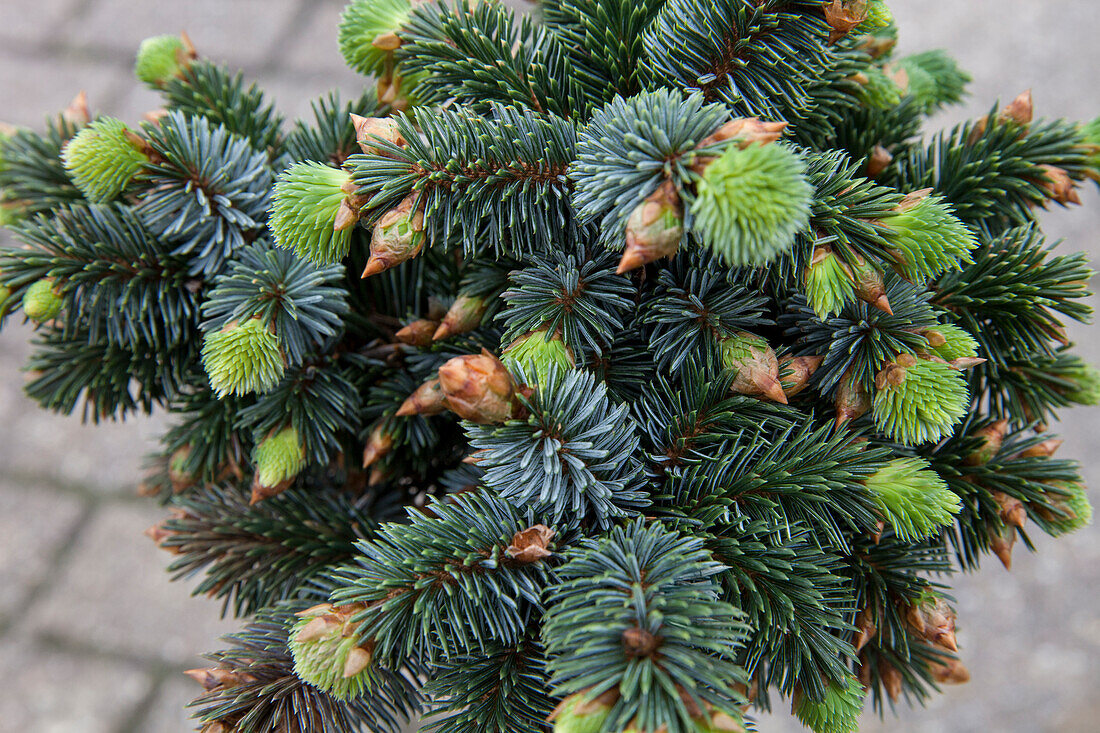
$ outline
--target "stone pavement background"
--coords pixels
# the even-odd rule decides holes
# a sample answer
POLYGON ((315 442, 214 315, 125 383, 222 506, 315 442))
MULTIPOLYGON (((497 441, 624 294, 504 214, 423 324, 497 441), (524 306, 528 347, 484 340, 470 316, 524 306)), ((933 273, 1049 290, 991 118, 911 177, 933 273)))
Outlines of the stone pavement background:
MULTIPOLYGON (((162 570, 167 561, 140 532, 162 517, 161 509, 134 495, 142 458, 164 426, 159 417, 98 426, 42 412, 21 394, 18 371, 27 358, 29 329, 12 320, 0 336, 0 733, 172 733, 194 729, 181 707, 198 691, 180 672, 199 663, 196 654, 220 648, 216 638, 237 625, 219 618, 217 604, 191 598, 186 583, 170 584, 162 570)), ((132 54, 143 37, 187 29, 203 54, 240 66, 273 95, 290 119, 309 113, 309 101, 331 87, 357 94, 359 80, 344 68, 334 42, 341 0, 0 0, 0 120, 38 126, 48 112, 62 108, 78 89, 86 89, 95 110, 133 121, 158 104, 155 95, 138 87, 130 73, 132 54)), ((902 720, 867 717, 865 730, 907 733, 977 731, 1087 733, 1100 726, 1100 526, 1054 542, 1037 537, 1040 553, 1030 556, 1020 547, 1012 574, 990 563, 979 576, 956 579, 962 653, 974 676, 971 684, 949 690, 924 710, 902 710, 902 720)), ((1100 45, 1094 41, 1100 10, 1095 0, 890 0, 903 32, 902 51, 947 47, 975 77, 969 103, 936 121, 945 125, 984 113, 995 99, 1009 100, 1024 88, 1035 87, 1038 113, 1084 119, 1100 114, 1100 45)), ((1068 239, 1066 249, 1089 250, 1095 268, 1100 254, 1100 195, 1089 185, 1082 210, 1047 215, 1048 234, 1068 239)), ((1091 486, 1099 486, 1100 409, 1069 414, 1059 430, 1067 440, 1063 453, 1084 460, 1091 486)), ((1098 331, 1070 328, 1088 359, 1100 364, 1098 331)), ((782 715, 761 720, 762 731, 795 731, 801 728, 782 715)))

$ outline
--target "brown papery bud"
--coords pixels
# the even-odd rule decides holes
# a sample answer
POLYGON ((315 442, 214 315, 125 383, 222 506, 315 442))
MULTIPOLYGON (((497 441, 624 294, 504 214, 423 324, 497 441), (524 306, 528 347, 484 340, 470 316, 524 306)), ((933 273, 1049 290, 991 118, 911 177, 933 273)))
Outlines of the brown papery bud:
POLYGON ((83 127, 89 124, 92 118, 89 108, 87 95, 85 91, 80 91, 73 99, 61 114, 62 120, 71 127, 83 127))
POLYGON ((856 378, 849 372, 844 375, 839 383, 834 403, 836 409, 835 426, 838 428, 850 421, 857 419, 868 412, 872 406, 871 397, 856 378))
POLYGON ((878 309, 892 315, 892 309, 887 296, 883 273, 864 259, 858 256, 850 268, 853 275, 856 296, 860 299, 878 309))
POLYGON ((998 506, 998 513, 1002 521, 1010 527, 1022 528, 1025 526, 1027 518, 1027 511, 1025 506, 1022 501, 1009 495, 999 491, 991 491, 991 496, 998 506))
POLYGON ((856 629, 853 640, 853 646, 858 653, 877 633, 877 628, 872 618, 872 614, 870 608, 864 608, 856 615, 855 622, 856 629))
POLYGON ((969 671, 963 663, 956 659, 943 659, 929 662, 928 669, 933 679, 940 684, 962 684, 968 682, 971 676, 969 671))
POLYGON ((1064 441, 1059 439, 1047 439, 1020 452, 1016 457, 1021 458, 1035 457, 1046 458, 1053 457, 1057 450, 1062 445, 1064 441))
POLYGON ((876 145, 873 149, 868 159, 866 166, 866 175, 871 178, 877 177, 893 162, 893 156, 886 148, 881 145, 876 145))
POLYGON ((1016 527, 1000 522, 988 527, 987 531, 990 549, 998 558, 1007 571, 1012 569, 1012 551, 1017 539, 1016 527))
POLYGON ((679 197, 671 180, 667 180, 630 213, 626 226, 626 246, 616 272, 621 274, 662 258, 676 254, 683 232, 683 211, 679 197))
POLYGON ((482 424, 503 423, 515 414, 515 387, 511 376, 501 362, 484 348, 480 354, 455 357, 439 368, 439 379, 445 396, 446 406, 461 418, 482 424))
POLYGON ((829 43, 834 43, 844 37, 867 19, 868 11, 868 0, 833 0, 833 2, 824 6, 825 21, 832 29, 829 39, 829 43))
POLYGON ((395 120, 391 118, 364 117, 354 113, 350 115, 355 130, 357 142, 364 154, 385 155, 386 151, 378 146, 378 138, 399 147, 404 147, 408 143, 403 137, 395 120))
POLYGON ((507 555, 517 564, 528 564, 536 562, 550 556, 552 553, 548 548, 550 540, 556 532, 545 525, 540 524, 516 533, 506 551, 507 555))

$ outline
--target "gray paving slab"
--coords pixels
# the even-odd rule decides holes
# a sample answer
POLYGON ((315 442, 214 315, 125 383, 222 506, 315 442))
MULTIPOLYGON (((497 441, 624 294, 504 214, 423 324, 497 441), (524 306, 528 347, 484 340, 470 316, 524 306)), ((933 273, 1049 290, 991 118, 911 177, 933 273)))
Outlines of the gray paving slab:
POLYGON ((0 641, 0 730, 23 733, 116 733, 134 714, 152 687, 153 677, 141 666, 133 663, 67 652, 31 641, 9 637, 0 641))
POLYGON ((221 648, 217 638, 238 628, 233 619, 220 620, 220 604, 205 598, 192 598, 187 582, 171 583, 164 569, 172 556, 158 550, 141 532, 164 517, 164 511, 155 506, 108 503, 100 508, 71 552, 69 562, 57 571, 48 591, 31 610, 24 623, 13 627, 13 633, 20 630, 76 648, 145 659, 156 665, 194 665, 196 654, 221 648))

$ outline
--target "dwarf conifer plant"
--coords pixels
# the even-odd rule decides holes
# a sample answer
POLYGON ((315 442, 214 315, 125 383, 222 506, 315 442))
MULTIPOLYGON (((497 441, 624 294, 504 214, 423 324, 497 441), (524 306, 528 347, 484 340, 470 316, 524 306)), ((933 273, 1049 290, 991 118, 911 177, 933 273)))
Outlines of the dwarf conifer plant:
POLYGON ((91 115, 83 98, 40 130, 5 130, 0 147, 0 212, 14 239, 0 254, 0 309, 37 328, 27 393, 45 408, 103 421, 162 408, 175 418, 141 488, 171 511, 149 536, 176 557, 171 570, 242 618, 242 629, 193 676, 204 688, 193 709, 205 733, 396 731, 412 719, 439 733, 732 733, 750 728, 754 711, 784 705, 816 733, 854 732, 862 708, 922 701, 940 685, 965 681, 947 578, 993 554, 1008 568, 1017 542, 1037 531, 1059 536, 1091 521, 1077 464, 1059 458, 1048 427, 1059 409, 1100 399, 1100 373, 1074 355, 1061 324, 1090 318, 1085 258, 1056 253, 1037 225, 1044 207, 1078 204, 1077 187, 1100 176, 1100 127, 1036 117, 1029 93, 929 140, 919 137, 923 118, 962 97, 968 76, 940 51, 899 58, 889 9, 879 0, 543 0, 533 20, 492 1, 354 0, 345 11, 338 40, 350 66, 372 77, 359 98, 322 97, 313 118, 288 126, 256 87, 199 54, 186 37, 149 39, 138 52, 137 78, 163 95, 163 107, 138 124, 91 115))

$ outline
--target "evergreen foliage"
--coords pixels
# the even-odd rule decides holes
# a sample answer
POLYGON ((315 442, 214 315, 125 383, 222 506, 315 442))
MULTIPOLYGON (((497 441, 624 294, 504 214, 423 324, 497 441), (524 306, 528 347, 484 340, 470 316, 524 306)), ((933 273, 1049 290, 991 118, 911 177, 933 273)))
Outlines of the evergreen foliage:
POLYGON ((175 556, 170 570, 245 619, 209 668, 190 673, 206 689, 193 706, 199 730, 243 733, 393 731, 419 715, 437 733, 741 733, 776 695, 818 733, 854 731, 862 708, 926 699, 939 684, 965 681, 945 584, 954 570, 974 570, 989 553, 1010 566, 1014 544, 1038 530, 1056 537, 1086 525, 1093 515, 1077 464, 1057 457, 1048 425, 1065 406, 1100 403, 1100 376, 1068 343, 1064 322, 1091 319, 1085 256, 1055 253, 1038 226, 1043 206, 1078 204, 1077 187, 1100 177, 1100 126, 1037 118, 1029 94, 924 141, 919 132, 927 116, 963 98, 968 75, 941 51, 894 58, 895 25, 881 0, 544 1, 537 17, 519 17, 500 3, 353 0, 343 14, 338 44, 352 68, 375 78, 356 99, 329 94, 289 130, 260 89, 195 52, 186 36, 150 38, 139 51, 135 76, 162 95, 166 113, 140 126, 90 114, 82 97, 40 131, 0 129, 0 217, 16 241, 0 250, 0 318, 28 318, 36 329, 27 393, 46 408, 101 421, 164 408, 173 418, 142 487, 172 513, 147 534, 175 556))

